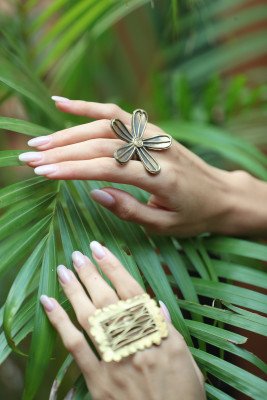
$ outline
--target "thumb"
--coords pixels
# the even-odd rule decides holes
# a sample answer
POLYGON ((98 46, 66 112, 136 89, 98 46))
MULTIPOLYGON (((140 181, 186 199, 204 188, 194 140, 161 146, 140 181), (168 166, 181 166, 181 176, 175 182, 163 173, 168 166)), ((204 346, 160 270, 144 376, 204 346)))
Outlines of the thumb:
POLYGON ((121 219, 138 223, 145 226, 151 230, 157 231, 166 225, 166 221, 168 221, 169 213, 168 211, 144 204, 139 201, 133 196, 126 192, 122 190, 108 187, 109 188, 97 189, 91 191, 91 195, 92 199, 108 209, 116 215, 121 219))

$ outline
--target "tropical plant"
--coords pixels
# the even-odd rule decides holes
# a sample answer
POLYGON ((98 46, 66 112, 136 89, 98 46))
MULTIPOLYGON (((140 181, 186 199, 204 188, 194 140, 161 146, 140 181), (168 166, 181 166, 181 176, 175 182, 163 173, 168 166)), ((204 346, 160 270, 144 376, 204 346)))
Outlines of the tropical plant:
MULTIPOLYGON (((17 156, 25 150, 9 150, 3 139, 15 132, 22 137, 43 135, 85 121, 81 118, 60 114, 49 99, 51 93, 62 94, 74 98, 115 100, 131 111, 136 103, 148 109, 162 128, 209 161, 224 168, 241 167, 261 179, 267 180, 267 159, 253 144, 253 135, 247 138, 251 141, 242 140, 229 131, 237 115, 264 113, 266 109, 266 90, 263 79, 251 88, 242 74, 224 80, 220 74, 243 57, 252 57, 263 52, 265 45, 262 35, 249 34, 245 50, 241 38, 239 46, 218 40, 237 28, 229 19, 221 17, 231 9, 232 1, 182 2, 172 1, 174 25, 168 24, 171 14, 169 2, 152 7, 148 0, 129 0, 125 3, 109 0, 78 1, 54 0, 44 10, 36 0, 13 2, 17 16, 0 16, 0 103, 5 104, 15 98, 22 108, 24 119, 0 117, 4 150, 0 151, 1 178, 5 184, 0 190, 0 268, 2 293, 7 295, 0 312, 0 362, 4 361, 12 352, 27 359, 23 400, 40 398, 46 371, 53 367, 54 381, 45 382, 51 387, 50 399, 56 399, 62 383, 74 388, 71 399, 90 399, 81 375, 69 384, 72 356, 56 351, 56 337, 39 303, 39 295, 44 293, 57 298, 69 312, 71 307, 57 285, 56 264, 63 263, 71 267, 71 252, 78 249, 90 256, 88 243, 95 239, 103 243, 116 254, 137 280, 168 306, 175 326, 183 335, 207 379, 206 388, 208 399, 232 400, 230 386, 254 399, 264 399, 267 388, 262 378, 226 359, 231 353, 257 367, 260 376, 267 373, 267 365, 257 356, 242 348, 247 339, 245 335, 235 332, 233 326, 267 337, 267 296, 256 289, 267 289, 267 275, 266 270, 267 246, 263 243, 237 238, 206 235, 184 240, 168 237, 149 236, 139 226, 123 222, 91 200, 88 194, 91 189, 103 187, 106 182, 84 181, 53 181, 31 176, 11 182, 11 167, 21 166, 17 156), (155 51, 154 43, 149 42, 149 36, 156 38, 158 49, 151 65, 142 62, 155 51), (189 39, 196 38, 193 49, 188 53, 189 39), (253 285, 253 289, 242 287, 239 283, 253 285), (113 29, 108 29, 122 18, 122 22, 113 29), (128 54, 130 42, 134 56, 128 54), (134 65, 133 58, 141 61, 134 65)), ((267 5, 256 5, 250 13, 245 9, 239 12, 238 27, 246 26, 250 17, 260 22, 267 5)), ((147 193, 129 186, 127 190, 141 200, 146 200, 147 193)), ((257 143, 265 143, 260 134, 257 143)))

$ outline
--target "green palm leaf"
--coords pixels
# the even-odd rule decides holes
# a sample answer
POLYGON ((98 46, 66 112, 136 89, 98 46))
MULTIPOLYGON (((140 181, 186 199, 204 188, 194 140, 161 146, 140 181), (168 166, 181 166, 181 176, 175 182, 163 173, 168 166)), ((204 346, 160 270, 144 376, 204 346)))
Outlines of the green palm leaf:
MULTIPOLYGON (((230 331, 231 326, 267 336, 267 318, 258 313, 267 314, 267 297, 256 288, 266 289, 266 268, 267 248, 266 244, 235 238, 214 236, 182 240, 150 236, 139 226, 124 222, 92 201, 89 195, 90 190, 103 187, 105 183, 80 181, 56 182, 35 176, 0 188, 0 275, 12 281, 6 301, 0 311, 0 363, 13 352, 23 355, 21 342, 30 337, 30 345, 26 344, 28 359, 23 400, 38 398, 38 390, 52 357, 59 355, 54 347, 55 335, 39 302, 40 294, 57 297, 65 309, 70 310, 70 306, 62 292, 58 293, 56 271, 57 262, 61 262, 72 268, 71 254, 73 250, 81 250, 90 257, 89 242, 95 239, 100 241, 113 251, 134 277, 169 308, 174 326, 182 333, 198 363, 210 379, 206 387, 208 399, 233 400, 231 396, 211 384, 215 377, 254 399, 263 398, 267 389, 263 380, 243 369, 224 360, 224 352, 234 354, 266 372, 266 365, 259 357, 245 350, 246 336, 230 331), (249 289, 238 286, 236 281, 255 286, 249 289)), ((163 11, 168 5, 155 3, 155 9, 143 8, 144 12, 138 22, 140 36, 136 35, 136 16, 122 25, 125 33, 119 42, 116 30, 105 33, 108 28, 133 11, 150 2, 146 0, 131 0, 126 3, 107 1, 79 1, 72 3, 65 0, 56 0, 41 10, 36 0, 28 0, 20 9, 25 14, 22 19, 4 21, 0 43, 0 103, 14 95, 25 113, 25 120, 0 116, 0 129, 30 136, 46 135, 74 124, 78 120, 68 115, 60 114, 49 99, 51 89, 66 89, 72 99, 81 96, 80 88, 87 88, 86 96, 109 99, 111 93, 114 101, 127 98, 129 109, 136 102, 147 102, 154 112, 164 116, 160 124, 163 129, 201 154, 203 150, 220 158, 226 167, 234 165, 244 169, 262 179, 267 180, 267 157, 250 143, 234 136, 226 126, 219 127, 195 118, 194 94, 189 91, 202 85, 214 71, 223 71, 243 59, 252 59, 265 49, 264 36, 258 33, 248 34, 245 41, 240 38, 234 43, 219 42, 226 32, 234 34, 236 27, 244 29, 249 21, 261 23, 266 7, 262 5, 242 10, 236 23, 220 16, 231 9, 233 2, 208 2, 206 7, 183 16, 184 8, 172 2, 173 14, 178 20, 179 41, 166 48, 163 43, 169 32, 162 33, 163 11), (186 71, 186 80, 180 80, 180 92, 175 94, 179 107, 183 109, 188 121, 178 120, 163 89, 146 100, 139 81, 146 81, 146 50, 138 38, 148 39, 157 29, 163 46, 149 63, 149 76, 154 76, 154 66, 159 58, 166 64, 163 69, 173 83, 186 71), (106 48, 97 60, 101 76, 101 85, 95 79, 93 57, 98 57, 98 48, 106 48), (184 52, 193 31, 196 35, 195 52, 184 52), (128 96, 131 87, 135 93, 134 101, 128 96), (135 56, 133 60, 128 52, 128 42, 135 56), (16 22, 22 25, 23 35, 17 29, 16 22), (127 37, 127 51, 123 52, 124 41, 127 37), (110 61, 107 68, 105 56, 110 61)), ((83 377, 77 379, 72 390, 69 384, 69 368, 73 358, 64 354, 64 361, 56 372, 51 392, 51 400, 56 399, 58 386, 65 383, 75 399, 90 399, 83 377)), ((224 108, 228 114, 234 111, 244 88, 244 80, 238 78, 230 84, 224 108)), ((23 151, 8 149, 6 143, 0 153, 0 167, 19 166, 18 155, 23 151)), ((219 86, 215 79, 207 90, 204 108, 210 117, 218 100, 219 86)), ((109 184, 127 190, 141 201, 147 201, 148 194, 134 187, 109 184)), ((7 135, 1 131, 1 140, 7 135)), ((255 94, 256 103, 261 98, 255 94)))

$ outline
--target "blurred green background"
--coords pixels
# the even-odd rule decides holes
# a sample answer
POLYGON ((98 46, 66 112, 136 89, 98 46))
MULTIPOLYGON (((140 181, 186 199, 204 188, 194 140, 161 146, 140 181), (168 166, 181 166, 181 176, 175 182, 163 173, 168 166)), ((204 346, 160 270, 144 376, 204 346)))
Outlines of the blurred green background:
MULTIPOLYGON (((200 0, 162 1, 126 0, 70 1, 66 0, 42 1, 6 1, 0 0, 0 112, 2 117, 21 119, 46 127, 47 132, 86 122, 84 118, 67 115, 61 116, 50 99, 50 95, 59 95, 75 99, 116 103, 130 112, 139 107, 147 110, 150 120, 159 125, 210 163, 225 169, 243 168, 262 179, 267 179, 266 158, 260 153, 254 156, 252 145, 250 158, 242 153, 242 144, 247 142, 257 146, 263 154, 267 149, 267 6, 266 1, 237 0, 233 1, 200 0)), ((2 118, 0 122, 0 150, 19 150, 8 154, 10 161, 0 161, 0 188, 34 175, 31 170, 14 161, 20 151, 26 148, 27 136, 14 134, 10 120, 2 118)), ((23 385, 23 377, 26 359, 13 354, 0 368, 0 397, 4 399, 20 399, 23 385)), ((17 272, 10 271, 0 281, 0 300, 3 304, 17 272)), ((44 381, 37 399, 47 399, 50 389, 44 381)), ((64 355, 47 373, 47 382, 51 382, 64 355)), ((71 379, 75 379, 77 372, 74 366, 70 373, 71 379)), ((33 135, 40 135, 37 129, 33 135)), ((29 346, 26 339, 24 346, 29 346)), ((235 397, 231 390, 226 390, 235 397)))

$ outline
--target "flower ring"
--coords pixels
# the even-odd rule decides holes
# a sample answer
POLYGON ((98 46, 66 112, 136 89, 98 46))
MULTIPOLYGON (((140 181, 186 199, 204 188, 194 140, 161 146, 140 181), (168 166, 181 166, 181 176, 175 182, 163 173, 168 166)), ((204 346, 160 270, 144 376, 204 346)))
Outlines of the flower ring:
POLYGON ((116 135, 121 139, 128 143, 114 152, 114 158, 121 164, 125 164, 131 159, 137 157, 141 161, 148 172, 152 174, 157 174, 160 172, 161 168, 157 161, 153 158, 147 150, 164 150, 169 148, 172 144, 172 138, 168 135, 158 135, 144 140, 143 137, 146 127, 148 119, 147 113, 144 110, 138 109, 133 112, 131 124, 131 133, 127 128, 119 119, 115 119, 111 120, 111 126, 116 135))

